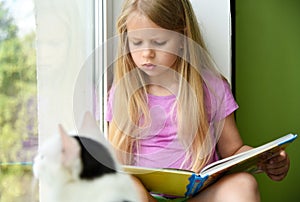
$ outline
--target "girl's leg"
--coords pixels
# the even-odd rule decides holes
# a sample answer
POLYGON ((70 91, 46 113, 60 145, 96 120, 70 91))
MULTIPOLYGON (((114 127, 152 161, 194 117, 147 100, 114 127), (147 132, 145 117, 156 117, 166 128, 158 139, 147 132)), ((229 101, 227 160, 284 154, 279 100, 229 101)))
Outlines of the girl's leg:
POLYGON ((223 177, 217 181, 217 182, 201 192, 197 195, 189 200, 189 202, 200 202, 198 201, 204 202, 208 201, 209 202, 260 202, 260 195, 258 189, 258 185, 254 176, 248 173, 241 173, 231 174, 223 177))
POLYGON ((141 201, 142 202, 157 202, 157 200, 153 197, 151 195, 145 188, 141 182, 140 181, 140 180, 135 177, 132 176, 132 178, 137 188, 137 190, 139 194, 141 201))

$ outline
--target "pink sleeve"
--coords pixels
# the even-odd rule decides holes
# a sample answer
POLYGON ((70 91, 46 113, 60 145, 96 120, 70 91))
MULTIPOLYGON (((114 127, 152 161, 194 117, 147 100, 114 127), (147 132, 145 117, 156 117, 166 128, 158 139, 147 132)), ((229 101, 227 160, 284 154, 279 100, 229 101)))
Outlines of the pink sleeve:
POLYGON ((227 117, 229 115, 234 112, 234 111, 238 109, 238 105, 235 100, 230 87, 229 83, 226 81, 224 81, 225 91, 225 101, 224 99, 225 105, 225 109, 226 107, 225 113, 223 118, 227 117))
POLYGON ((204 80, 204 92, 205 96, 204 96, 207 113, 210 122, 220 121, 229 115, 233 112, 238 109, 238 105, 235 100, 231 91, 230 85, 227 80, 224 79, 216 76, 208 75, 204 80))

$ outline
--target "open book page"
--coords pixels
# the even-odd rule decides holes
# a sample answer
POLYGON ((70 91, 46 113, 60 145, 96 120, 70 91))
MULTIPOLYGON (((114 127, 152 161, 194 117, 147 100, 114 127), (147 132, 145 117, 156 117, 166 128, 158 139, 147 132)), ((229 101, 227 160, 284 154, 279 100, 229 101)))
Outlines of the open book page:
POLYGON ((252 172, 252 173, 257 171, 257 163, 260 161, 267 160, 271 158, 281 149, 286 147, 288 143, 294 140, 298 135, 289 134, 270 142, 263 145, 241 153, 215 162, 207 166, 202 169, 200 175, 203 177, 207 175, 211 175, 218 172, 222 170, 229 170, 230 168, 230 173, 242 171, 252 172), (234 166, 236 168, 231 168, 234 166))

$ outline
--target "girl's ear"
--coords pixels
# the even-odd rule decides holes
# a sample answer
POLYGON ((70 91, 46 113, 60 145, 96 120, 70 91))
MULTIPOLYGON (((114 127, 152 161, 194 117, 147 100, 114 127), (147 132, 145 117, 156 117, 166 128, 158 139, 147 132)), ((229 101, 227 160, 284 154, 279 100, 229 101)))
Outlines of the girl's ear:
POLYGON ((67 167, 70 167, 74 161, 75 160, 80 157, 80 152, 81 150, 79 145, 75 138, 72 137, 67 134, 62 126, 63 125, 59 125, 59 131, 61 142, 61 160, 63 165, 67 167))

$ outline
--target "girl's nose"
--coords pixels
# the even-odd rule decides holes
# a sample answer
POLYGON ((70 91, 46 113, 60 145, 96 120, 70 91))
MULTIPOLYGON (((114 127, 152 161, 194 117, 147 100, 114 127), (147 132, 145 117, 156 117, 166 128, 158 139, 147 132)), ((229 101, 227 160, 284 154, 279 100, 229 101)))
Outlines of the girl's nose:
POLYGON ((142 56, 146 58, 151 58, 155 56, 155 51, 153 49, 149 48, 146 48, 142 50, 142 56))

